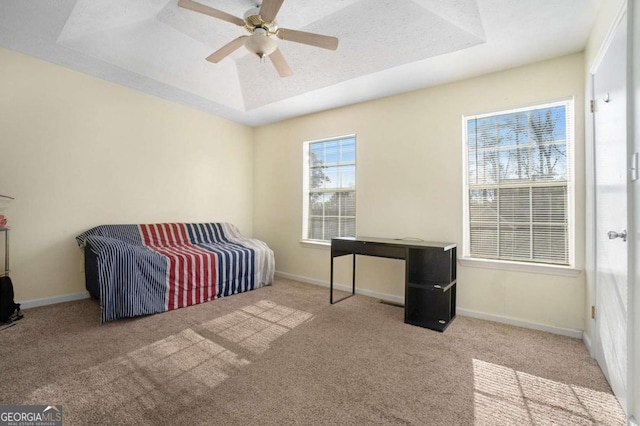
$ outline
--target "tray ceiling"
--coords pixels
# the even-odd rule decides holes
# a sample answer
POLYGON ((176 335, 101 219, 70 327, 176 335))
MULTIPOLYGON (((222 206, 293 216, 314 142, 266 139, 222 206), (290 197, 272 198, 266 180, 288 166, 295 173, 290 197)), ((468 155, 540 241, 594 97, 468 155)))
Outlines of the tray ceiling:
MULTIPOLYGON (((339 49, 332 51, 275 39, 293 72, 293 76, 281 79, 268 59, 264 63, 242 48, 216 65, 203 59, 233 39, 246 33, 241 27, 178 7, 177 0, 4 0, 0 5, 0 45, 154 95, 182 103, 249 125, 260 125, 312 112, 377 98, 580 51, 584 48, 600 0, 327 0, 320 1, 285 0, 277 18, 278 26, 335 36, 340 40, 339 49)), ((204 4, 240 17, 257 2, 248 0, 199 0, 204 4)))

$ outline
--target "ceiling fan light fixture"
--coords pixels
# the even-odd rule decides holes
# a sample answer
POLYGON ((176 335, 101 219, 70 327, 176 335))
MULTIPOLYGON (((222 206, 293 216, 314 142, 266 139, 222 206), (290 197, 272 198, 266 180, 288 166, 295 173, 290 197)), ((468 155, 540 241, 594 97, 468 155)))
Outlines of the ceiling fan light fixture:
POLYGON ((247 38, 244 44, 246 49, 251 52, 257 55, 261 59, 269 55, 274 52, 277 48, 277 43, 268 36, 266 30, 257 28, 252 35, 247 38))

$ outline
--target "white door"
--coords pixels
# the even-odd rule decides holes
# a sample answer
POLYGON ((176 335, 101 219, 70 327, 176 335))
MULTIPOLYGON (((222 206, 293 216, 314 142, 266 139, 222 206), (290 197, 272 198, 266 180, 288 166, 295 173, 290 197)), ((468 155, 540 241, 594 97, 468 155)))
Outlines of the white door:
POLYGON ((626 60, 627 36, 625 15, 618 26, 607 50, 593 77, 595 145, 595 209, 596 213, 595 240, 596 249, 595 282, 596 295, 595 340, 595 356, 625 412, 627 411, 627 336, 628 314, 628 287, 627 244, 621 235, 627 230, 627 131, 626 60))

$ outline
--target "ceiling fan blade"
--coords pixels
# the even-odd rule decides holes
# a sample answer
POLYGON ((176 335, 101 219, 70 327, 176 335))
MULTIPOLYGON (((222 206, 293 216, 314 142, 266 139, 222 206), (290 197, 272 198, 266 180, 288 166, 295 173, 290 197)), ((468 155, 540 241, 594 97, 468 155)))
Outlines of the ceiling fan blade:
POLYGON ((242 46, 243 46, 245 40, 243 40, 249 36, 240 36, 227 44, 206 58, 206 60, 213 63, 217 63, 236 50, 242 46))
POLYGON ((259 10, 259 14, 263 21, 270 22, 274 20, 284 0, 264 0, 259 10))
POLYGON ((281 28, 277 30, 276 35, 280 39, 314 46, 331 50, 336 50, 338 46, 338 39, 335 37, 306 32, 295 30, 281 28))
POLYGON ((235 24, 239 26, 244 26, 245 24, 244 20, 237 17, 229 14, 225 12, 218 10, 190 0, 179 0, 178 6, 210 16, 235 24))
POLYGON ((287 77, 292 75, 292 72, 280 50, 277 47, 276 50, 269 55, 269 59, 270 58, 280 77, 287 77))

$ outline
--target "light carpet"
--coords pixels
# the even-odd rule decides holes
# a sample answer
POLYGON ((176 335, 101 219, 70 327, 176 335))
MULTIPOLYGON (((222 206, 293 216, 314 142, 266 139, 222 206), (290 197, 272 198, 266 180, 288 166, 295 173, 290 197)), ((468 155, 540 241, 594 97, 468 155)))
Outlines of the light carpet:
POLYGON ((175 311, 100 325, 98 301, 86 300, 30 309, 17 325, 0 332, 0 404, 62 404, 64 425, 106 424, 113 425, 348 425, 383 424, 416 425, 525 425, 555 424, 568 425, 624 425, 624 416, 603 375, 580 340, 461 316, 456 317, 444 334, 403 323, 403 309, 359 295, 334 305, 328 304, 328 289, 278 278, 272 286, 175 311))

